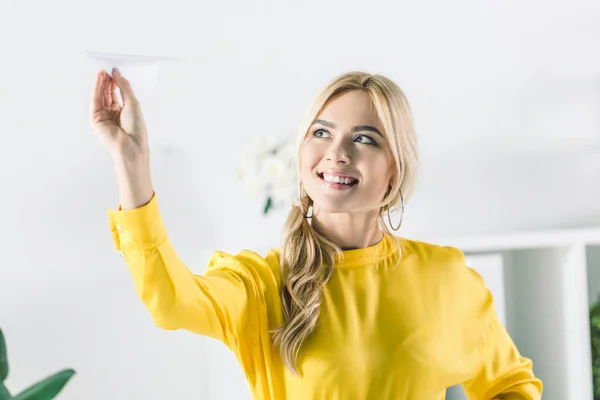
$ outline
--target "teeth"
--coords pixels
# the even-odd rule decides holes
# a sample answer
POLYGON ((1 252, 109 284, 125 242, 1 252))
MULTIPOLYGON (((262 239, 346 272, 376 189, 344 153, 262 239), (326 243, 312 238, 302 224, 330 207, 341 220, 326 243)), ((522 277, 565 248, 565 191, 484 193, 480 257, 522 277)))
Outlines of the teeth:
POLYGON ((342 177, 323 174, 323 178, 327 181, 336 183, 349 184, 354 182, 354 178, 346 178, 342 177))

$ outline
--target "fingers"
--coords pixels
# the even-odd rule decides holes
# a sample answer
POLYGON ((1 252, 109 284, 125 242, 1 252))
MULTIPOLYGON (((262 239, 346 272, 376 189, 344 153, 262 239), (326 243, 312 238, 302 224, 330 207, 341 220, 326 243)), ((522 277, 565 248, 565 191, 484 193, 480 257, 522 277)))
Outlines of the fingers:
POLYGON ((105 71, 101 70, 97 73, 92 92, 92 97, 90 107, 90 112, 92 116, 106 109, 128 105, 133 105, 139 103, 128 80, 121 76, 117 69, 114 69, 112 79, 105 71))
POLYGON ((104 105, 106 108, 110 108, 112 104, 112 95, 111 90, 112 84, 112 80, 108 74, 105 74, 105 79, 103 87, 103 97, 104 105))
POLYGON ((116 67, 113 71, 113 79, 115 80, 120 92, 123 102, 123 106, 132 105, 138 103, 138 101, 134 93, 129 81, 122 76, 116 67))
POLYGON ((90 110, 92 114, 101 111, 104 103, 103 98, 103 87, 106 76, 103 70, 97 73, 96 80, 92 92, 92 97, 91 101, 90 110))
POLYGON ((119 89, 117 85, 115 80, 113 78, 111 86, 112 106, 120 108, 122 105, 121 99, 119 93, 119 89))

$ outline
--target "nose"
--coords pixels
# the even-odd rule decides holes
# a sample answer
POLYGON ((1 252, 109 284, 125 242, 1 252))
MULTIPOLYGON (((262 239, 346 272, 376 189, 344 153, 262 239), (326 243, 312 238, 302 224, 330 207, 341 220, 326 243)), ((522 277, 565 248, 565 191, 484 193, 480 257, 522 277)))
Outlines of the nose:
POLYGON ((346 145, 343 141, 333 141, 327 150, 326 157, 327 161, 335 164, 340 163, 348 164, 351 160, 350 152, 346 145))

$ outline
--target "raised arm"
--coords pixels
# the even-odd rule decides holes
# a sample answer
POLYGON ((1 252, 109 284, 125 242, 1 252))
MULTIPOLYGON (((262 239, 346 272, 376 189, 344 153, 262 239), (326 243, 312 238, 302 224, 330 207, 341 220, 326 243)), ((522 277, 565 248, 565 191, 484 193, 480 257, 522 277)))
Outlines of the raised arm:
POLYGON ((115 246, 125 259, 133 278, 138 295, 145 305, 157 325, 166 329, 185 329, 222 340, 230 347, 239 345, 238 339, 256 328, 259 315, 265 312, 257 309, 262 305, 265 285, 256 283, 261 280, 261 273, 269 280, 269 269, 261 265, 253 266, 223 253, 215 253, 207 272, 202 276, 194 275, 177 255, 167 236, 150 177, 149 150, 146 127, 140 105, 128 81, 115 70, 112 77, 100 70, 94 85, 91 105, 90 120, 94 132, 112 156, 117 177, 121 206, 116 210, 109 210, 110 225, 115 246), (117 93, 117 88, 121 90, 122 104, 117 93))
POLYGON ((215 252, 204 275, 193 274, 178 256, 169 240, 159 211, 157 199, 154 195, 146 205, 130 210, 108 210, 109 219, 115 247, 123 256, 133 278, 137 294, 148 310, 156 325, 169 330, 184 329, 221 340, 230 347, 237 347, 239 343, 239 335, 258 329, 259 314, 264 314, 264 310, 258 310, 259 306, 264 303, 264 292, 258 282, 267 281, 274 283, 270 278, 268 268, 257 265, 249 265, 237 258, 221 252, 215 252))

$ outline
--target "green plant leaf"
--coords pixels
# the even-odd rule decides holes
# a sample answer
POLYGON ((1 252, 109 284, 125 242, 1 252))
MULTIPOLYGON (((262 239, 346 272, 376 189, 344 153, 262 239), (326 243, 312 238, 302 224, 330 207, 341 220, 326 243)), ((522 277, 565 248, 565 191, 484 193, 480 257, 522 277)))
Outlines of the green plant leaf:
POLYGON ((589 315, 590 321, 591 346, 592 354, 592 371, 593 375, 594 397, 595 400, 600 400, 600 299, 591 306, 589 315))
POLYGON ((69 380, 76 372, 72 369, 65 369, 54 374, 33 385, 14 397, 14 400, 52 400, 60 392, 69 380))
POLYGON ((12 400, 13 398, 12 396, 6 387, 3 382, 0 382, 0 400, 12 400))
POLYGON ((265 207, 264 210, 264 214, 267 214, 268 212, 272 207, 272 201, 271 197, 268 197, 266 201, 265 207))
POLYGON ((7 355, 7 349, 5 340, 4 335, 0 328, 0 382, 5 381, 8 375, 9 371, 9 367, 7 355))

